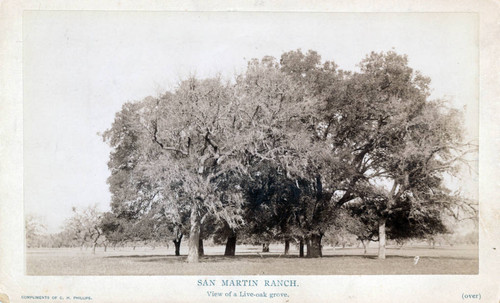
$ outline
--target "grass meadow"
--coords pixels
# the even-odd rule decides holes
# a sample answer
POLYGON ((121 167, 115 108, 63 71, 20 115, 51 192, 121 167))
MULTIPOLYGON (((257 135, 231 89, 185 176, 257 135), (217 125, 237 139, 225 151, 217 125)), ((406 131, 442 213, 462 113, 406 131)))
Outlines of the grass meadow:
POLYGON ((313 259, 299 258, 297 249, 291 247, 289 256, 282 255, 283 245, 271 245, 270 253, 261 253, 261 246, 237 246, 236 257, 223 257, 224 246, 205 246, 205 254, 198 264, 190 264, 186 262, 187 246, 181 246, 181 256, 174 256, 173 248, 159 247, 154 249, 150 247, 138 247, 134 249, 130 247, 109 248, 105 253, 103 248, 98 248, 94 256, 91 249, 69 248, 50 248, 28 249, 26 255, 26 275, 195 275, 355 275, 420 274, 478 274, 478 251, 476 246, 439 246, 432 248, 427 246, 387 247, 387 260, 377 260, 377 247, 374 243, 365 255, 362 248, 342 248, 324 247, 322 258, 313 259), (419 255, 419 262, 414 266, 414 257, 419 255))

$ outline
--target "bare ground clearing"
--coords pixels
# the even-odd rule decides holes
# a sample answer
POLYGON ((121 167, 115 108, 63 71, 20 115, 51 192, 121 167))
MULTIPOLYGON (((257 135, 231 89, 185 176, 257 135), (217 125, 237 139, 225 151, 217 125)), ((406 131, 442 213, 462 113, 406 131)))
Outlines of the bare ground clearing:
POLYGON ((361 248, 339 248, 325 247, 323 258, 314 259, 298 258, 297 249, 290 249, 291 256, 283 256, 281 245, 271 245, 271 253, 260 253, 261 247, 255 246, 238 246, 236 257, 223 257, 224 246, 205 247, 206 256, 200 258, 200 264, 185 263, 187 247, 181 247, 181 256, 177 257, 173 255, 173 247, 152 249, 148 247, 108 249, 105 253, 101 247, 94 256, 89 249, 28 249, 26 256, 26 274, 31 275, 312 275, 328 275, 413 274, 478 274, 478 247, 459 247, 439 246, 433 249, 425 246, 396 248, 389 246, 386 260, 376 260, 376 247, 370 248, 365 256, 361 248), (414 256, 419 256, 418 264, 414 265, 414 256))

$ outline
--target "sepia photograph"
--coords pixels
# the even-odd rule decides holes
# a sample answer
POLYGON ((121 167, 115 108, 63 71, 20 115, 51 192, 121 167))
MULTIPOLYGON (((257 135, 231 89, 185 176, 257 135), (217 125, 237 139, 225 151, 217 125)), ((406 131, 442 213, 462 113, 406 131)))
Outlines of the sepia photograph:
POLYGON ((103 1, 87 2, 6 0, 0 6, 0 303, 21 302, 283 302, 497 302, 500 298, 498 249, 500 209, 498 203, 498 117, 499 26, 500 10, 491 0, 437 1, 430 3, 411 1, 317 1, 313 3, 253 1, 177 1, 161 2, 103 1))
POLYGON ((27 275, 236 275, 478 274, 477 161, 477 17, 472 14, 311 14, 277 13, 194 13, 36 12, 24 12, 24 181, 27 275))

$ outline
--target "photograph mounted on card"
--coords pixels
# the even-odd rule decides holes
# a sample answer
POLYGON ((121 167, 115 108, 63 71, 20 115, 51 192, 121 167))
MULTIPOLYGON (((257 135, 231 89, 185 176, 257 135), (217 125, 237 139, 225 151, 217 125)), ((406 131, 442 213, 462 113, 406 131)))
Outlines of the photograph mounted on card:
MULTIPOLYGON (((31 276, 123 276, 384 275, 479 274, 478 226, 478 15, 474 14, 436 13, 155 12, 84 11, 25 11, 23 20, 24 166, 25 275, 31 276)), ((296 279, 244 279, 197 279, 199 286, 249 286, 298 286, 296 279)))

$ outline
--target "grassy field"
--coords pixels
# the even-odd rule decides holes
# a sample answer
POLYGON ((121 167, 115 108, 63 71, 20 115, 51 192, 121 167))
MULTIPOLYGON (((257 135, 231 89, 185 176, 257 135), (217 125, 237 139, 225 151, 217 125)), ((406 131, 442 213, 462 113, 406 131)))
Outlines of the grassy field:
POLYGON ((312 259, 298 258, 298 252, 292 248, 290 257, 281 255, 282 245, 271 245, 271 251, 267 253, 260 253, 262 247, 252 246, 237 246, 237 256, 224 258, 222 246, 205 247, 206 256, 200 258, 200 264, 190 264, 186 262, 187 247, 181 247, 181 256, 177 257, 173 255, 173 248, 159 248, 153 249, 149 247, 108 249, 105 253, 101 247, 94 256, 90 249, 28 249, 26 257, 26 270, 28 275, 313 275, 338 275, 431 274, 478 274, 478 254, 477 247, 437 247, 433 249, 426 246, 405 247, 401 248, 388 247, 386 260, 376 260, 377 248, 370 248, 365 256, 361 248, 340 248, 324 247, 324 258, 312 259), (418 264, 413 265, 415 255, 420 257, 418 264))

